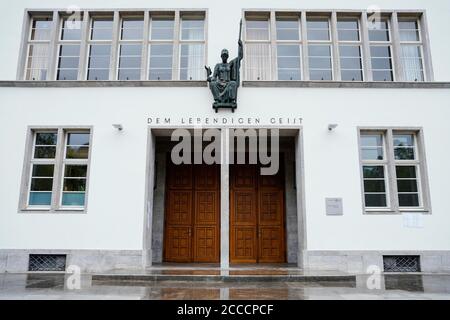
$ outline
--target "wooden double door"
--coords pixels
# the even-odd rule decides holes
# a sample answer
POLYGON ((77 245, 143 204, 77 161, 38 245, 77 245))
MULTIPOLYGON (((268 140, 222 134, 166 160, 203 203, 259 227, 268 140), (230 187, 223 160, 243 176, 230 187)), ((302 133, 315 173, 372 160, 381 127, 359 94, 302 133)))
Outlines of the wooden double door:
POLYGON ((237 164, 231 166, 230 177, 230 263, 281 263, 286 261, 285 225, 284 186, 284 175, 282 169, 275 175, 260 175, 260 165, 243 165, 237 164))
POLYGON ((164 261, 169 262, 219 262, 220 258, 220 181, 219 165, 173 165, 169 158, 167 162, 165 212, 164 253, 164 261))

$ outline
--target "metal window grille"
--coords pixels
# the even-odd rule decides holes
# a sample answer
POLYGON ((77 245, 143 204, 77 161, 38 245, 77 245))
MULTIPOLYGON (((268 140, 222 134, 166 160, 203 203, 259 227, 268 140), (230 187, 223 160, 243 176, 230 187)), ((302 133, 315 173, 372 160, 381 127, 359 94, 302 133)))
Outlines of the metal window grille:
POLYGON ((29 257, 29 271, 65 271, 66 261, 66 255, 44 254, 31 254, 29 257))
POLYGON ((385 272, 420 272, 420 256, 411 256, 401 255, 399 256, 383 256, 383 263, 385 272))

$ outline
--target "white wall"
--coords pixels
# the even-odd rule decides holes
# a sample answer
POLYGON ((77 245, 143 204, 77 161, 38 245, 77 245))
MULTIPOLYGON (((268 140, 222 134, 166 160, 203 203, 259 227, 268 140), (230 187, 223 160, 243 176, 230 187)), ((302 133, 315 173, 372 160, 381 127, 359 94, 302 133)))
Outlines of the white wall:
POLYGON ((362 10, 374 5, 386 10, 391 9, 426 10, 427 14, 430 36, 432 57, 436 81, 450 81, 450 66, 448 59, 450 52, 447 30, 450 30, 450 2, 446 0, 434 0, 430 1, 418 0, 338 0, 301 0, 285 0, 281 1, 271 0, 220 1, 200 0, 129 0, 125 1, 97 0, 22 0, 18 1, 0 1, 0 11, 2 15, 0 22, 0 31, 2 40, 0 54, 0 80, 15 80, 16 76, 24 13, 25 8, 50 9, 59 8, 63 9, 70 8, 75 5, 81 8, 209 8, 208 45, 208 60, 211 65, 218 59, 222 48, 230 48, 232 55, 236 53, 236 40, 243 8, 248 9, 262 8, 315 9, 355 9, 362 10))
MULTIPOLYGON (((0 146, 1 205, 0 210, 0 248, 130 249, 141 249, 143 224, 147 117, 172 117, 174 121, 180 117, 216 117, 210 106, 210 95, 207 88, 54 88, 43 89, 23 88, 0 88, 2 100, 0 146), (26 132, 27 125, 78 125, 94 125, 92 152, 92 161, 87 215, 17 214, 26 132), (111 123, 123 123, 125 130, 119 134, 112 128, 111 123)), ((302 117, 304 121, 304 145, 308 250, 327 249, 450 249, 448 202, 448 182, 450 178, 450 169, 447 160, 450 156, 447 139, 450 135, 448 123, 450 90, 372 89, 259 89, 241 88, 239 107, 235 114, 223 112, 220 117, 302 117), (362 215, 360 177, 356 126, 422 126, 424 130, 433 214, 425 217, 424 229, 407 229, 402 226, 402 216, 374 215, 362 215), (344 201, 344 217, 325 216, 324 197, 342 197, 344 201), (337 130, 330 134, 327 130, 327 123, 339 123, 337 130)))

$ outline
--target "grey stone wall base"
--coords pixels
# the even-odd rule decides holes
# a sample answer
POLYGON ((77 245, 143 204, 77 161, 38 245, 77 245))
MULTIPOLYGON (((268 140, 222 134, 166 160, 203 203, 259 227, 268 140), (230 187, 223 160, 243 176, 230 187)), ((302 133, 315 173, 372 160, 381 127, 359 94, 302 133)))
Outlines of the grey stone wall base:
POLYGON ((368 273, 368 268, 372 266, 376 266, 383 272, 383 255, 416 255, 420 256, 420 260, 421 272, 450 272, 450 250, 446 251, 429 251, 394 250, 390 251, 303 251, 304 269, 314 271, 337 271, 346 272, 354 274, 364 274, 368 273))
POLYGON ((143 268, 143 259, 141 250, 40 250, 36 249, 30 250, 12 250, 0 250, 0 273, 5 272, 17 273, 28 272, 29 254, 67 254, 66 268, 71 265, 75 265, 81 268, 81 272, 87 273, 111 271, 120 269, 133 270, 139 270, 143 268))

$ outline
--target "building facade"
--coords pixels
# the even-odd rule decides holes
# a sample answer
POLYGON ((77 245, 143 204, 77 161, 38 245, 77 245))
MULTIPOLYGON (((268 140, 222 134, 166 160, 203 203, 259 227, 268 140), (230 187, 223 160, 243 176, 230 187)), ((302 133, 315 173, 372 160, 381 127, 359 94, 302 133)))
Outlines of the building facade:
POLYGON ((107 1, 24 1, 1 4, 3 41, 0 52, 0 147, 0 272, 61 269, 76 265, 86 272, 102 272, 114 269, 144 269, 163 263, 215 263, 224 268, 238 264, 290 264, 306 270, 336 270, 360 274, 369 270, 441 272, 450 271, 450 215, 448 202, 450 169, 447 164, 450 109, 450 49, 445 31, 450 29, 450 3, 443 1, 380 0, 375 7, 371 1, 254 1, 222 3, 203 0, 189 2, 178 0, 156 1, 133 0, 117 6, 107 1), (214 110, 205 67, 219 63, 222 48, 228 48, 231 59, 238 55, 238 41, 240 33, 244 52, 236 110, 214 110), (249 159, 255 156, 258 162, 238 162, 239 137, 243 135, 258 147, 242 154, 249 159), (194 150, 181 154, 190 160, 183 164, 174 163, 173 155, 181 135, 194 150), (268 142, 280 152, 263 153, 268 142), (276 163, 276 174, 261 173, 276 163), (206 159, 208 152, 219 161, 210 164, 206 159))

